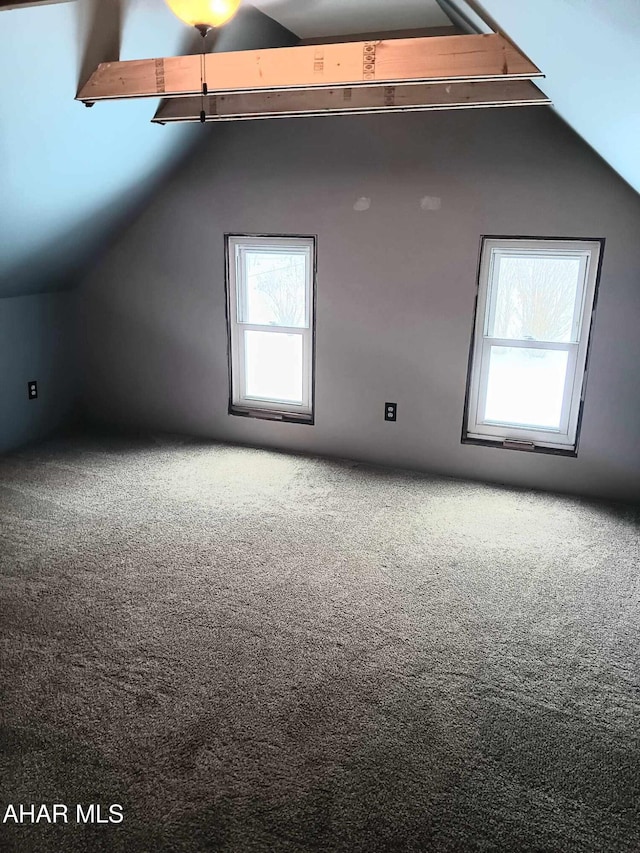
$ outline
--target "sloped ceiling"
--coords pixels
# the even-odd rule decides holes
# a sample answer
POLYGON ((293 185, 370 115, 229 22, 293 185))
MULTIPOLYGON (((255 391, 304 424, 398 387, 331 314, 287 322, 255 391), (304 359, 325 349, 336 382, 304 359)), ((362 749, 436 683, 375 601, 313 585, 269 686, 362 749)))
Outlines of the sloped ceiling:
MULTIPOLYGON (((154 133, 148 122, 150 105, 135 101, 118 103, 113 110, 90 111, 74 101, 89 27, 88 4, 69 2, 0 12, 0 69, 2 114, 0 132, 0 240, 0 294, 7 295, 53 289, 64 286, 73 266, 99 243, 102 232, 127 209, 131 209, 185 140, 191 129, 182 127, 168 135, 154 133)), ((180 38, 179 28, 161 6, 145 9, 141 21, 139 2, 126 21, 121 57, 134 55, 139 50, 175 51, 180 38)))
POLYGON ((255 5, 260 9, 304 39, 315 37, 392 31, 447 26, 452 23, 434 0, 256 0, 255 5))
POLYGON ((538 84, 553 100, 556 111, 589 144, 639 193, 640 186, 640 0, 505 0, 482 0, 482 6, 509 37, 544 71, 546 78, 538 84))
MULTIPOLYGON (((132 100, 98 105, 89 110, 74 99, 82 73, 93 70, 99 61, 117 59, 119 36, 117 21, 121 0, 75 0, 0 12, 0 297, 67 288, 74 283, 74 276, 148 196, 170 168, 208 128, 185 125, 161 127, 150 124, 156 103, 132 100)), ((132 0, 122 4, 120 59, 129 59, 177 54, 199 50, 198 37, 177 20, 162 0, 132 0)), ((260 12, 248 6, 220 35, 215 49, 228 50, 298 43, 298 38, 260 12)))

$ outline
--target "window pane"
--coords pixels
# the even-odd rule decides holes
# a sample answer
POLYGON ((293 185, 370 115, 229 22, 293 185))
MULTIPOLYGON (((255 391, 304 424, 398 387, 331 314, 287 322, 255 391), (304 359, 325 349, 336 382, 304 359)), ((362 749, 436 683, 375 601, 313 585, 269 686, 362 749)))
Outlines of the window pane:
POLYGON ((308 327, 308 312, 306 303, 307 261, 307 252, 271 251, 247 249, 242 252, 245 273, 244 292, 240 296, 238 311, 240 322, 264 325, 275 325, 293 327, 308 327))
POLYGON ((289 403, 303 403, 303 340, 302 335, 252 331, 248 330, 245 333, 245 354, 246 396, 289 403))
POLYGON ((525 255, 513 257, 501 255, 497 257, 497 267, 492 284, 493 310, 490 315, 488 336, 500 338, 530 339, 540 341, 569 342, 575 340, 577 331, 573 327, 576 299, 580 292, 581 261, 579 257, 562 257, 525 255))
POLYGON ((564 351, 491 346, 487 394, 484 421, 525 427, 559 429, 561 424, 562 405, 568 360, 568 353, 564 351))

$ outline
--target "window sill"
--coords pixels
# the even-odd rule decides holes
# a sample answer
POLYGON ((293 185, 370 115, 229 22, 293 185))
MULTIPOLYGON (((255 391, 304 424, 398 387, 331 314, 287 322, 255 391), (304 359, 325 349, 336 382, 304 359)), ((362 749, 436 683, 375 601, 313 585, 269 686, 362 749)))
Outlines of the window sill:
POLYGON ((519 447, 507 444, 503 440, 490 438, 484 439, 468 436, 463 436, 461 442, 463 444, 513 450, 520 453, 553 455, 573 458, 577 458, 577 448, 573 447, 552 447, 536 445, 532 447, 519 447))
POLYGON ((310 412, 309 414, 294 412, 288 412, 275 410, 248 407, 236 405, 229 405, 228 415, 250 418, 274 421, 278 422, 314 425, 314 416, 310 412))

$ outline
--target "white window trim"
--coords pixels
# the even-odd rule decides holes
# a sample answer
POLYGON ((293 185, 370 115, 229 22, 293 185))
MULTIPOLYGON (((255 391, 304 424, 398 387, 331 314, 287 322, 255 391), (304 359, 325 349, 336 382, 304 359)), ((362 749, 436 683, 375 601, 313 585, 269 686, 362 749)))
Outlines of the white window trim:
POLYGON ((226 235, 227 247, 226 255, 227 309, 230 363, 230 395, 229 414, 251 415, 257 417, 313 423, 314 411, 314 355, 316 237, 226 235), (244 290, 237 285, 242 276, 243 249, 256 248, 262 251, 289 249, 303 252, 308 255, 306 290, 307 315, 305 327, 292 327, 244 323, 239 320, 238 307, 244 290), (303 384, 302 403, 292 403, 246 395, 244 360, 245 356, 244 335, 246 331, 293 334, 302 337, 303 363, 303 384))
POLYGON ((493 443, 508 442, 526 442, 536 448, 557 450, 575 453, 577 446, 579 422, 586 383, 586 366, 603 241, 587 240, 484 238, 482 246, 467 405, 463 438, 493 443), (580 257, 583 283, 582 300, 577 299, 573 325, 575 342, 564 343, 529 340, 492 338, 487 336, 493 306, 487 301, 496 294, 492 286, 496 257, 524 251, 580 257), (489 354, 492 345, 566 351, 568 355, 567 375, 563 399, 560 429, 538 429, 484 422, 479 415, 483 412, 488 384, 489 354))

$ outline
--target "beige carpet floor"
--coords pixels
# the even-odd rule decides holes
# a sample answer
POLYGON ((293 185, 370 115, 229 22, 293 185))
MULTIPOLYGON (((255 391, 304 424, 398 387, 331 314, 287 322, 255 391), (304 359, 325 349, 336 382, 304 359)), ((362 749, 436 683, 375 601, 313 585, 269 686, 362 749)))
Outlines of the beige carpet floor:
POLYGON ((637 853, 640 847, 640 513, 639 509, 229 446, 164 440, 74 438, 39 445, 0 459, 1 678, 2 804, 68 804, 69 824, 0 825, 0 850, 60 853, 83 851, 273 853, 435 853, 477 851, 524 853, 637 853), (76 826, 73 811, 77 804, 123 804, 123 823, 76 826))

